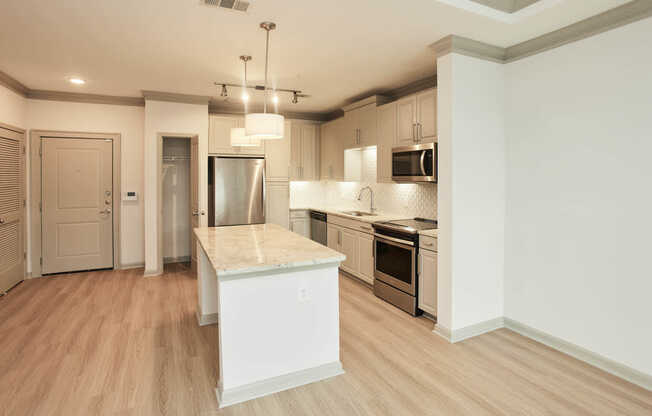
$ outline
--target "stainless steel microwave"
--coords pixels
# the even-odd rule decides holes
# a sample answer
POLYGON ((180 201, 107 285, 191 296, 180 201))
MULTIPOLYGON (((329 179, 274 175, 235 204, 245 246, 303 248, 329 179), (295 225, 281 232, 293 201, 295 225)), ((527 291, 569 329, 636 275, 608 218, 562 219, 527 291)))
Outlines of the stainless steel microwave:
POLYGON ((416 145, 400 147, 394 147, 392 150, 392 180, 399 182, 426 182, 437 183, 437 143, 428 143, 416 145))

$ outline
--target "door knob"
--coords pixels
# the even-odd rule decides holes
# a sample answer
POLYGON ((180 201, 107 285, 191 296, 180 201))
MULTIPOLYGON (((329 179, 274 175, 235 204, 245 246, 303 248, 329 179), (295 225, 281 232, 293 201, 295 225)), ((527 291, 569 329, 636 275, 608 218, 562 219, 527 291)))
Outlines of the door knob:
POLYGON ((112 212, 111 208, 108 208, 108 206, 105 210, 98 212, 101 214, 110 214, 112 212))
POLYGON ((0 224, 4 224, 5 222, 5 220, 1 218, 0 219, 0 224))

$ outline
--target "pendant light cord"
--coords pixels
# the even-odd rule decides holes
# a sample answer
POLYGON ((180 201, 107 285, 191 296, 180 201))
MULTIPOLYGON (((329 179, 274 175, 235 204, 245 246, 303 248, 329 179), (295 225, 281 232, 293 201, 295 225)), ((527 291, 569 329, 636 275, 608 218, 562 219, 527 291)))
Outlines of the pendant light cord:
POLYGON ((269 46, 270 30, 266 28, 266 52, 265 73, 265 82, 264 89, 265 87, 264 96, 264 113, 266 113, 267 107, 267 94, 268 72, 269 50, 269 46))

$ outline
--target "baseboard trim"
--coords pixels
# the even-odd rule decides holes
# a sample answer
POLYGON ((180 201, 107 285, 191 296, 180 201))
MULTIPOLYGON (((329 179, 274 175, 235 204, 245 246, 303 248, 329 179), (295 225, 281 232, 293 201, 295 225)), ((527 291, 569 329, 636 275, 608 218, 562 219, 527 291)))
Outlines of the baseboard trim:
POLYGON ((646 389, 652 392, 652 376, 602 356, 598 354, 554 336, 543 332, 519 322, 508 318, 504 318, 504 327, 517 333, 575 358, 646 389))
POLYGON ((129 263, 127 264, 122 264, 119 266, 119 270, 127 270, 131 269, 144 268, 146 264, 142 263, 129 263))
POLYGON ((441 337, 445 339, 446 341, 451 342, 451 333, 450 329, 447 328, 442 326, 438 323, 436 323, 432 333, 434 333, 441 337))
POLYGON ((450 343, 455 343, 499 329, 504 327, 504 317, 499 317, 472 325, 459 329, 451 331, 450 343))
POLYGON ((222 408, 279 392, 344 374, 341 362, 339 360, 328 364, 279 376, 242 386, 226 390, 223 389, 220 382, 216 391, 219 408, 222 408))
POLYGON ((203 315, 201 312, 199 305, 198 304, 196 311, 196 315, 199 327, 200 326, 206 326, 219 323, 218 322, 218 313, 210 314, 203 315))

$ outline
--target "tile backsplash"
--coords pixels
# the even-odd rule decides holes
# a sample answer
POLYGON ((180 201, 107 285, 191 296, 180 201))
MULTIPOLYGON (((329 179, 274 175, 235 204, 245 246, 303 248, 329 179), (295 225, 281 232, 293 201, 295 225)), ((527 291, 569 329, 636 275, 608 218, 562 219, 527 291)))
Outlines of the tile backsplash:
POLYGON ((365 186, 369 186, 373 189, 376 207, 380 212, 394 214, 405 214, 410 217, 419 217, 433 219, 437 219, 437 186, 433 184, 425 184, 407 183, 403 184, 387 183, 344 182, 324 181, 320 182, 290 182, 290 207, 332 207, 364 210, 368 210, 370 205, 370 193, 365 190, 361 201, 357 201, 358 192, 365 186))

